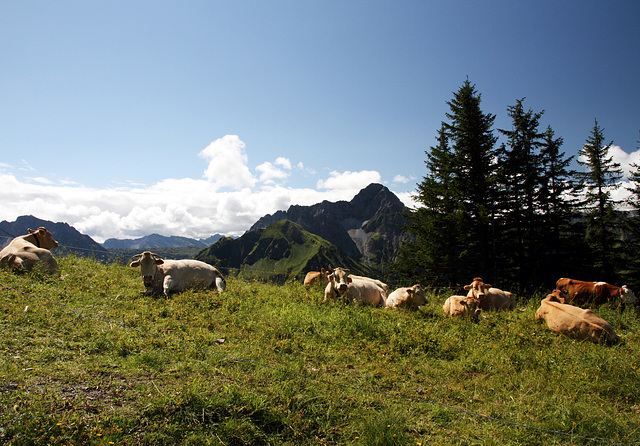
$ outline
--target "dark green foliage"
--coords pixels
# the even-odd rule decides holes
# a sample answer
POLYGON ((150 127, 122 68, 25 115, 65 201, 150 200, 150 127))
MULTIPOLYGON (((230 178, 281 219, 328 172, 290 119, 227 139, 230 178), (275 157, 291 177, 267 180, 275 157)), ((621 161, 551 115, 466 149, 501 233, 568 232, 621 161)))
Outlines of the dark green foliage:
POLYGON ((483 113, 480 107, 481 99, 474 86, 467 80, 448 104, 451 111, 447 115, 449 122, 443 122, 437 138, 438 144, 427 151, 427 175, 423 178, 414 197, 421 206, 411 216, 407 229, 416 239, 404 246, 400 256, 398 269, 409 273, 412 266, 421 268, 422 282, 436 284, 463 283, 471 275, 493 275, 493 252, 491 240, 493 230, 491 218, 494 206, 495 190, 495 139, 491 129, 495 116, 483 113))
POLYGON ((622 172, 618 163, 613 162, 613 157, 608 153, 612 143, 605 144, 604 133, 596 120, 591 133, 579 154, 584 160, 578 160, 579 164, 586 167, 587 171, 578 174, 578 179, 583 183, 585 198, 582 206, 586 222, 586 233, 585 240, 592 250, 590 259, 594 266, 595 271, 605 280, 615 283, 620 279, 617 273, 620 265, 619 246, 617 231, 621 223, 615 211, 616 202, 611 196, 611 192, 619 187, 622 176, 622 172))

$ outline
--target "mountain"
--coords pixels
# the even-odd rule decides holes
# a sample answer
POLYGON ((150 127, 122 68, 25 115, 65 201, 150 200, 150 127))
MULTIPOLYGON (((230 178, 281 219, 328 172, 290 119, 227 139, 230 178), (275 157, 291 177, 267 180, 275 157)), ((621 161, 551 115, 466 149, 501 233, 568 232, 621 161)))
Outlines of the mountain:
POLYGON ((348 256, 344 251, 319 236, 306 231, 299 225, 288 220, 279 220, 263 229, 250 230, 237 239, 224 237, 215 244, 200 252, 195 258, 222 268, 237 269, 253 277, 282 282, 291 278, 301 279, 308 271, 340 266, 347 268, 354 274, 369 274, 371 269, 348 256))
POLYGON ((217 234, 206 239, 197 240, 191 238, 175 236, 164 236, 157 234, 152 234, 136 239, 119 239, 111 238, 106 240, 102 245, 107 249, 139 249, 175 248, 194 247, 200 247, 205 248, 218 241, 223 235, 217 234))
POLYGON ((281 211, 261 217, 249 230, 253 231, 265 228, 274 222, 286 219, 296 223, 307 231, 320 236, 343 250, 350 256, 370 266, 382 269, 394 259, 396 250, 406 236, 403 231, 405 220, 404 213, 408 210, 397 196, 383 185, 373 183, 363 189, 349 202, 344 201, 332 202, 326 201, 310 206, 292 206, 286 211, 281 211))
POLYGON ((56 223, 40 219, 33 216, 20 216, 14 222, 0 221, 0 238, 1 246, 6 246, 14 237, 27 234, 29 228, 36 229, 41 226, 50 231, 54 239, 58 242, 59 246, 52 251, 54 256, 58 256, 73 253, 74 255, 86 257, 94 257, 101 261, 106 261, 108 257, 108 251, 90 237, 79 232, 74 228, 66 223, 56 223))

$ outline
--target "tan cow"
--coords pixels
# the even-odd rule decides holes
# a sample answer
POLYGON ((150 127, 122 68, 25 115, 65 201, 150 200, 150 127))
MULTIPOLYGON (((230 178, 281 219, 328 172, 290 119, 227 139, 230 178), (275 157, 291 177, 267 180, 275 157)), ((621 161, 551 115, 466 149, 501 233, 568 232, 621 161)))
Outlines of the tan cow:
POLYGON ((386 301, 387 296, 384 290, 371 280, 354 279, 347 275, 348 270, 340 267, 333 269, 332 273, 328 276, 329 282, 325 288, 325 301, 335 299, 340 296, 350 302, 362 303, 367 305, 376 306, 382 304, 386 301))
POLYGON ((387 295, 389 294, 390 290, 387 284, 377 279, 369 278, 370 277, 360 276, 351 274, 348 276, 352 278, 352 279, 363 280, 368 280, 373 282, 378 286, 384 290, 387 295))
POLYGON ((468 291, 467 297, 473 297, 478 300, 480 309, 484 311, 501 310, 514 310, 516 306, 512 293, 503 291, 483 282, 482 278, 476 277, 470 285, 465 285, 464 289, 468 291))
POLYGON ((314 284, 319 283, 326 285, 329 281, 328 276, 329 272, 323 268, 322 268, 320 272, 316 271, 311 271, 306 274, 303 284, 305 287, 309 287, 314 284))
POLYGON ((386 308, 408 308, 413 310, 417 310, 419 306, 426 304, 425 292, 419 284, 413 285, 415 286, 404 288, 399 288, 392 292, 387 298, 385 304, 386 308))
POLYGON ((625 285, 619 287, 603 282, 590 282, 567 278, 561 278, 556 283, 556 289, 561 291, 563 296, 567 297, 570 303, 578 305, 586 304, 601 305, 619 299, 623 303, 628 303, 637 304, 638 300, 633 291, 625 285))
POLYGON ((479 307, 479 301, 473 297, 453 295, 446 299, 443 305, 443 310, 448 316, 452 317, 465 316, 470 317, 472 321, 477 321, 482 310, 479 307))
POLYGON ((190 287, 199 286, 210 288, 215 287, 220 293, 226 289, 226 283, 221 273, 214 267, 204 262, 190 259, 172 260, 163 260, 156 254, 146 251, 134 256, 130 267, 140 267, 141 273, 145 287, 145 295, 163 293, 166 297, 172 292, 181 292, 190 287))
POLYGON ((14 238, 0 253, 0 265, 3 267, 15 268, 27 271, 31 270, 35 267, 46 273, 53 274, 58 270, 58 263, 49 250, 58 246, 58 242, 53 238, 51 233, 43 227, 40 227, 35 231, 28 229, 29 234, 14 238))
POLYGON ((609 323, 588 309, 584 309, 571 305, 563 303, 559 290, 556 290, 541 301, 541 305, 537 311, 535 316, 537 320, 545 320, 549 328, 555 331, 577 339, 586 339, 596 343, 603 342, 614 344, 618 342, 620 338, 615 332, 609 323))

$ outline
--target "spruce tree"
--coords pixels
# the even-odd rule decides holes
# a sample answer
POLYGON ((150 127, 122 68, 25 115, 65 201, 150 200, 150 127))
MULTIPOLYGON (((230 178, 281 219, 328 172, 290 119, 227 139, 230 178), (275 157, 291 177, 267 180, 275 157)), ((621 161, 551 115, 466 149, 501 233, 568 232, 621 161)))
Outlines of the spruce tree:
POLYGON ((579 173, 579 178, 583 181, 584 193, 583 209, 586 220, 586 233, 585 240, 592 250, 592 263, 594 267, 594 273, 598 274, 606 281, 617 282, 619 278, 617 275, 621 253, 619 238, 616 232, 620 225, 620 219, 616 216, 615 205, 620 204, 611 197, 611 192, 620 187, 622 175, 620 164, 614 162, 613 157, 609 155, 609 150, 613 142, 605 144, 604 131, 595 119, 595 124, 590 135, 579 154, 578 164, 587 168, 586 172, 579 173))
MULTIPOLYGON (((625 255, 625 262, 623 274, 625 283, 635 289, 640 285, 640 258, 637 253, 640 249, 640 166, 636 163, 632 163, 629 181, 631 187, 626 187, 630 194, 626 202, 630 209, 630 214, 626 220, 625 255)), ((637 147, 640 151, 640 139, 637 147)))
POLYGON ((492 228, 491 224, 495 193, 493 174, 495 170, 495 139, 491 128, 495 119, 494 115, 483 113, 480 107, 481 96, 467 79, 449 102, 448 122, 443 121, 437 137, 438 144, 427 151, 427 173, 418 187, 418 192, 414 197, 420 206, 410 218, 411 222, 407 230, 415 236, 415 241, 402 251, 399 264, 410 265, 412 256, 424 270, 424 274, 441 285, 465 283, 475 276, 480 275, 491 280, 493 273, 492 228))
POLYGON ((512 120, 512 130, 500 130, 507 138, 507 144, 501 146, 500 155, 499 183, 501 187, 501 225, 503 229, 499 245, 507 250, 503 257, 511 260, 502 264, 509 280, 523 286, 530 285, 538 286, 542 279, 539 269, 539 262, 541 251, 540 237, 544 230, 541 224, 541 201, 539 195, 542 183, 542 170, 540 149, 543 145, 543 135, 538 129, 540 118, 544 112, 535 113, 530 109, 525 111, 523 105, 524 99, 519 99, 514 106, 508 107, 508 113, 512 120))

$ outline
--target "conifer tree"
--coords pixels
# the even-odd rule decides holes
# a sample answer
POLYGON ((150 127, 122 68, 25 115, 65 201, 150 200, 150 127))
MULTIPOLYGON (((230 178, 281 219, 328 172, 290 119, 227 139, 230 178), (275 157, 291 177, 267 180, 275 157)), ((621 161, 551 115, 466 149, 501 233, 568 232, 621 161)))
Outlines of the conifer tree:
MULTIPOLYGON (((626 203, 630 208, 630 214, 626 221, 627 236, 625 238, 625 267, 623 272, 625 283, 635 289, 640 285, 640 258, 637 253, 640 249, 640 166, 636 163, 632 163, 629 181, 631 186, 626 188, 630 193, 626 203)), ((640 151, 640 139, 638 142, 638 148, 640 151)))
POLYGON ((496 116, 483 113, 480 107, 481 96, 467 79, 448 104, 451 111, 446 114, 449 122, 442 122, 437 138, 438 144, 427 152, 427 173, 418 187, 418 192, 414 197, 421 207, 409 218, 411 222, 407 230, 417 238, 411 247, 406 247, 400 256, 400 264, 404 261, 410 265, 410 255, 424 270, 425 274, 442 284, 461 283, 468 281, 470 276, 481 275, 491 279, 494 272, 492 268, 492 214, 494 205, 495 189, 493 176, 495 159, 495 139, 491 128, 496 116))
POLYGON ((575 156, 567 157, 564 152, 559 152, 564 140, 560 137, 556 138, 553 130, 549 125, 544 133, 540 154, 542 173, 542 182, 539 194, 541 207, 540 236, 540 241, 543 251, 540 255, 543 260, 541 266, 547 287, 552 286, 559 273, 566 277, 579 276, 581 265, 575 262, 574 258, 584 258, 585 254, 584 231, 579 223, 576 223, 578 201, 576 195, 576 172, 569 167, 575 156))
POLYGON ((540 235, 545 230, 541 225, 541 201, 539 195, 542 183, 542 170, 540 150, 543 144, 543 135, 538 129, 540 118, 544 112, 535 113, 530 109, 525 111, 523 105, 524 99, 519 99, 514 106, 508 107, 508 113, 512 120, 512 130, 500 130, 507 138, 507 144, 501 146, 500 155, 499 183, 501 187, 501 237, 499 245, 509 251, 504 253, 504 258, 510 258, 510 262, 504 262, 505 272, 510 280, 521 285, 539 284, 540 280, 539 262, 541 251, 540 235))
POLYGON ((586 233, 585 240, 592 249, 592 263, 594 267, 594 272, 600 274, 603 280, 617 282, 616 276, 621 256, 621 249, 616 231, 620 224, 620 220, 617 216, 615 210, 616 201, 611 197, 611 192, 620 187, 622 175, 620 164, 614 162, 613 157, 608 154, 613 141, 606 145, 603 130, 596 120, 590 136, 579 153, 578 165, 586 167, 587 171, 579 173, 578 177, 582 180, 584 189, 584 199, 583 206, 586 219, 586 233))

